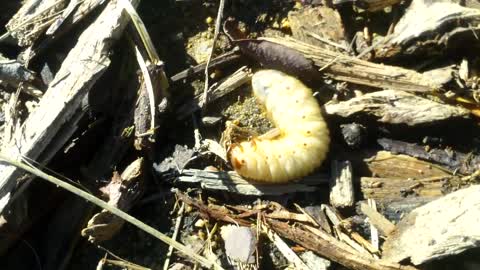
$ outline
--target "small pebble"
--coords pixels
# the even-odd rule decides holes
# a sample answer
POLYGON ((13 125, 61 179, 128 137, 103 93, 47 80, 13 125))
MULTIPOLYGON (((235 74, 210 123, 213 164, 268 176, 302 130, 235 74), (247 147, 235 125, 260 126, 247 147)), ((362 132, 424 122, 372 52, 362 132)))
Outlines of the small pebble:
POLYGON ((207 24, 211 24, 215 21, 214 20, 213 18, 209 16, 209 17, 206 18, 205 21, 207 24))
POLYGON ((360 146, 365 140, 366 131, 364 127, 361 125, 356 123, 353 123, 349 124, 345 124, 340 126, 341 128, 342 135, 346 144, 352 148, 356 148, 360 146))

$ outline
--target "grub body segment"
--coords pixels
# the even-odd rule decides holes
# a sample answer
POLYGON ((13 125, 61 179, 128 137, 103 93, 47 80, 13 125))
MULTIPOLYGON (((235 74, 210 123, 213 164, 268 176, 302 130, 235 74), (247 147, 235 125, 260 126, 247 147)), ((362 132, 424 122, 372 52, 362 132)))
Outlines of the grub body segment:
POLYGON ((320 108, 310 89, 297 79, 279 71, 273 70, 263 70, 255 73, 252 79, 253 92, 260 104, 264 106, 268 117, 280 131, 280 135, 271 139, 262 139, 256 138, 250 141, 246 141, 232 147, 229 153, 234 169, 242 176, 248 179, 259 182, 280 183, 296 180, 313 172, 324 160, 328 151, 330 141, 328 128, 322 116, 320 108))

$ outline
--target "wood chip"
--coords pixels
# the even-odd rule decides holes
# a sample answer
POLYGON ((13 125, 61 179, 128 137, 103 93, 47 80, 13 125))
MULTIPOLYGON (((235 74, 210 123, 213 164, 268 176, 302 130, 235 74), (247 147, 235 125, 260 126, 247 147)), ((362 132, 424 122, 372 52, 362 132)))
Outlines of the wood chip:
POLYGON ((350 100, 337 103, 329 103, 325 104, 325 109, 328 114, 344 117, 351 117, 355 115, 367 115, 376 117, 379 122, 394 124, 405 124, 411 126, 445 120, 452 118, 465 118, 469 116, 470 112, 466 109, 445 104, 443 104, 402 91, 384 90, 385 91, 374 92, 350 99, 350 100))
POLYGON ((457 191, 427 204, 414 210, 402 219, 397 225, 397 229, 386 241, 383 246, 384 254, 384 258, 390 261, 398 262, 408 258, 416 265, 418 265, 436 259, 457 254, 480 245, 480 236, 478 232, 478 225, 480 222, 480 185, 475 185, 468 188, 457 191))
POLYGON ((225 172, 216 172, 190 169, 188 170, 184 170, 177 180, 180 182, 189 183, 200 183, 202 189, 221 191, 226 191, 239 194, 259 196, 262 195, 277 195, 300 192, 313 192, 317 190, 316 185, 324 184, 328 183, 328 178, 322 175, 317 174, 311 175, 295 183, 274 185, 264 184, 258 184, 246 181, 233 171, 225 172))
POLYGON ((395 229, 395 225, 392 223, 382 215, 375 210, 366 203, 361 201, 360 206, 360 210, 369 218, 369 222, 385 236, 389 236, 395 229))
POLYGON ((337 10, 325 6, 309 7, 308 6, 300 10, 289 12, 288 17, 292 32, 293 37, 301 41, 314 45, 332 50, 340 50, 338 49, 346 50, 348 46, 345 41, 344 29, 340 15, 337 10))
POLYGON ((338 161, 334 160, 332 163, 332 175, 330 185, 330 203, 335 207, 348 207, 353 206, 354 202, 354 195, 352 173, 352 167, 349 161, 338 161))

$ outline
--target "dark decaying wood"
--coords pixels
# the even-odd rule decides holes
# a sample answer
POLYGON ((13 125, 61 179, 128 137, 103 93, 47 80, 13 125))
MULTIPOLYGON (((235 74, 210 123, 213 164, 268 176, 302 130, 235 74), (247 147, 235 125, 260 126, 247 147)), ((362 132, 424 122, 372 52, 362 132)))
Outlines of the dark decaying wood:
POLYGON ((405 154, 425 160, 437 163, 453 171, 455 171, 461 174, 471 174, 480 169, 479 165, 480 163, 480 156, 472 153, 466 154, 450 149, 429 148, 428 150, 423 146, 416 144, 399 141, 386 138, 382 138, 377 141, 385 150, 401 154, 405 154))

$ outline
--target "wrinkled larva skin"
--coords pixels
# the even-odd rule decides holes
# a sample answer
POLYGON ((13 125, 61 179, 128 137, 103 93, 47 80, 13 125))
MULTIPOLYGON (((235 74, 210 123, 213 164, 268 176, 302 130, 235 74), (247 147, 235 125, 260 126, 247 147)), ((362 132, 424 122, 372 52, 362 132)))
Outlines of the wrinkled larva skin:
POLYGON ((280 131, 280 136, 270 139, 262 139, 257 138, 234 145, 229 152, 230 160, 234 168, 241 176, 257 182, 280 183, 296 180, 313 172, 324 160, 328 151, 330 141, 328 128, 321 114, 320 108, 310 89, 297 79, 279 71, 273 70, 263 70, 255 73, 252 79, 252 85, 254 94, 260 103, 264 105, 269 118, 280 131))

